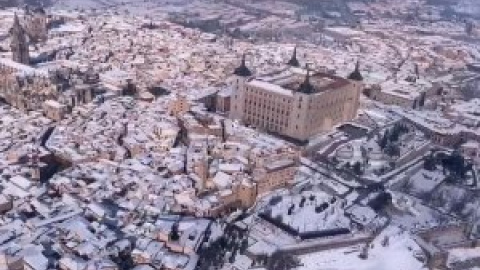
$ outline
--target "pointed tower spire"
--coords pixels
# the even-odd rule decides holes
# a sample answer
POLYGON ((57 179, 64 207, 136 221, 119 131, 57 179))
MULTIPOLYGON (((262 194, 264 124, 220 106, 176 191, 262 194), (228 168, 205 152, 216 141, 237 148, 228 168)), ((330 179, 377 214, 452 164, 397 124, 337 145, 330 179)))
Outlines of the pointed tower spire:
POLYGON ((247 77, 252 76, 252 72, 250 71, 246 65, 246 54, 244 53, 242 57, 241 64, 241 65, 234 70, 234 75, 240 76, 243 77, 247 77))
POLYGON ((20 24, 18 16, 18 15, 15 11, 14 16, 14 20, 12 28, 22 27, 20 25, 20 24))
POLYGON ((360 72, 360 62, 358 59, 355 66, 355 70, 348 76, 348 79, 358 81, 363 81, 363 77, 360 72))
POLYGON ((299 67, 300 65, 300 64, 297 58, 297 46, 295 46, 293 52, 291 59, 289 60, 287 64, 293 67, 299 67))
POLYGON ((24 64, 28 65, 30 61, 29 50, 29 46, 26 32, 20 23, 17 13, 14 13, 14 20, 13 25, 9 32, 11 38, 11 42, 10 46, 12 53, 12 57, 13 61, 24 64))
POLYGON ((306 72, 305 83, 311 84, 310 83, 310 67, 308 63, 306 66, 307 74, 306 72))
POLYGON ((300 85, 298 92, 304 93, 306 94, 310 94, 315 92, 315 90, 310 81, 310 69, 308 65, 307 66, 307 71, 304 82, 301 84, 300 85))

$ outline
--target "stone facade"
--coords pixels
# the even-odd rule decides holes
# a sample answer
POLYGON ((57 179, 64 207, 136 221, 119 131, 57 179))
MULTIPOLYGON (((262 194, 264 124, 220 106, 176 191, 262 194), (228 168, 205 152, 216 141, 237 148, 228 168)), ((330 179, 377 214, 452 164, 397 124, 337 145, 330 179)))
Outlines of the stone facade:
POLYGON ((56 100, 58 97, 58 88, 51 80, 46 72, 37 71, 31 67, 14 62, 7 59, 1 59, 0 64, 0 96, 8 103, 17 108, 25 110, 33 110, 42 109, 43 102, 50 99, 56 100))
POLYGON ((69 112, 76 106, 88 103, 92 101, 96 94, 97 81, 92 79, 93 74, 70 70, 59 70, 52 72, 41 70, 19 63, 6 59, 0 59, 0 98, 4 99, 7 103, 21 110, 35 110, 44 111, 49 116, 53 116, 53 119, 57 120, 65 114, 69 112), (53 103, 58 103, 55 107, 53 103))
POLYGON ((0 98, 9 104, 22 110, 43 110, 45 114, 55 120, 60 120, 64 114, 72 110, 75 106, 91 102, 95 95, 95 91, 98 86, 99 76, 91 68, 85 72, 60 67, 52 71, 43 70, 30 66, 29 43, 32 35, 46 36, 46 17, 45 13, 42 9, 28 10, 27 8, 25 25, 27 25, 27 29, 22 26, 17 15, 15 13, 13 25, 9 32, 11 41, 12 59, 0 58, 0 98))
POLYGON ((274 133, 286 136, 304 142, 313 136, 323 131, 327 131, 338 125, 356 117, 359 101, 361 82, 349 80, 325 73, 306 74, 304 70, 292 67, 275 74, 257 78, 235 74, 230 80, 234 89, 231 97, 230 118, 239 120, 245 124, 274 133))
POLYGON ((297 168, 296 164, 294 160, 286 159, 282 159, 267 165, 263 168, 254 171, 254 180, 257 185, 256 195, 262 195, 279 188, 287 187, 294 178, 297 168))
MULTIPOLYGON (((470 237, 471 225, 466 223, 443 225, 425 230, 417 232, 414 238, 418 245, 425 251, 430 269, 438 268, 441 269, 445 269, 447 262, 449 251, 457 248, 471 248, 476 246, 476 241, 470 237)), ((461 268, 452 268, 455 269, 463 269, 461 268)))
POLYGON ((170 101, 168 110, 170 115, 172 115, 178 117, 183 115, 189 111, 191 106, 189 101, 185 95, 177 95, 174 99, 170 101))

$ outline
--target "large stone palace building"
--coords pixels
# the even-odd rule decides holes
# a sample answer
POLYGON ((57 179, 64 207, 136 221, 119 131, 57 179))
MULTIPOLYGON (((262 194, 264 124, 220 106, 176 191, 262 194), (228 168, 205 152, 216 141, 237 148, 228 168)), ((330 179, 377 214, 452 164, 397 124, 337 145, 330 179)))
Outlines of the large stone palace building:
POLYGON ((350 120, 356 116, 359 105, 359 98, 361 90, 361 76, 357 67, 355 71, 347 79, 323 72, 314 72, 300 68, 295 51, 292 58, 288 63, 289 67, 277 72, 263 76, 255 77, 246 65, 244 56, 240 67, 236 68, 230 82, 233 86, 230 109, 230 118, 239 120, 246 124, 295 139, 301 142, 305 142, 318 133, 329 130, 334 126, 350 120))

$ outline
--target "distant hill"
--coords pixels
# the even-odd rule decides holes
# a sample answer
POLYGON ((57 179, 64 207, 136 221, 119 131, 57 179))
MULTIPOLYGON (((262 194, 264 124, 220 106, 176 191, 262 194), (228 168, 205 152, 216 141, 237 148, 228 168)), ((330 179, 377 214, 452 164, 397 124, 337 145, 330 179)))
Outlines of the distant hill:
MULTIPOLYGON (((49 7, 53 5, 57 8, 72 9, 89 9, 93 8, 98 9, 109 8, 125 4, 128 5, 128 1, 135 4, 136 0, 0 0, 0 8, 16 7, 21 7, 27 4, 33 6, 42 6, 49 7)), ((453 16, 470 17, 475 17, 480 19, 480 0, 425 0, 428 5, 444 6, 444 10, 441 15, 448 19, 453 16)), ((304 7, 304 11, 308 13, 323 13, 330 16, 334 12, 342 14, 342 19, 351 19, 346 3, 351 1, 355 2, 367 0, 283 0, 293 2, 298 5, 304 7)), ((188 2, 188 0, 157 0, 159 5, 167 5, 178 2, 188 2)), ((403 0, 387 0, 392 2, 399 1, 405 1, 403 0)), ((138 0, 138 2, 142 2, 146 0, 138 0)))
POLYGON ((473 17, 480 18, 480 0, 427 0, 427 4, 439 6, 444 6, 446 9, 447 15, 452 15, 454 14, 462 16, 469 16, 473 17))
POLYGON ((52 2, 51 0, 0 0, 0 8, 19 7, 25 6, 27 4, 33 6, 50 6, 52 2))
POLYGON ((453 7, 455 11, 461 14, 465 14, 470 15, 476 17, 480 17, 480 1, 476 0, 459 0, 457 4, 453 5, 453 7))
POLYGON ((23 2, 24 1, 14 0, 0 0, 0 8, 4 8, 18 6, 19 4, 19 2, 23 2))

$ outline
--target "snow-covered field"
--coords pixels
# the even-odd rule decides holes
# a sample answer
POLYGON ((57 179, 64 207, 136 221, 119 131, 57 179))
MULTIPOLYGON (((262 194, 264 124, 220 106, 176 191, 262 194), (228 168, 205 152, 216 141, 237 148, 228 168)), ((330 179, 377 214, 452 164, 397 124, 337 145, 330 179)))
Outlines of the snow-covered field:
POLYGON ((392 215, 392 224, 393 224, 406 229, 410 231, 414 231, 421 230, 434 227, 449 220, 442 214, 442 213, 422 204, 422 203, 419 199, 400 193, 392 192, 393 196, 394 205, 403 212, 396 214, 392 215))
POLYGON ((358 255, 362 252, 363 246, 357 246, 333 250, 326 251, 300 256, 300 260, 303 265, 296 269, 301 270, 385 270, 418 270, 427 269, 423 265, 416 257, 421 257, 421 250, 408 233, 402 232, 399 228, 393 227, 389 227, 375 239, 369 250, 367 259, 361 259, 358 255), (384 246, 385 240, 386 235, 388 239, 388 244, 384 246))
POLYGON ((271 217, 274 218, 278 217, 281 218, 281 222, 301 232, 317 231, 341 228, 350 228, 350 221, 345 215, 344 210, 344 206, 341 201, 325 193, 318 191, 320 192, 308 192, 293 196, 284 196, 280 202, 274 205, 269 207, 271 217))

